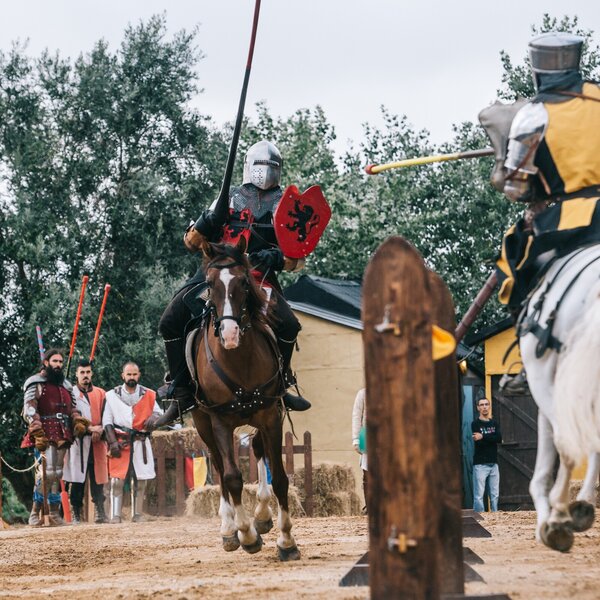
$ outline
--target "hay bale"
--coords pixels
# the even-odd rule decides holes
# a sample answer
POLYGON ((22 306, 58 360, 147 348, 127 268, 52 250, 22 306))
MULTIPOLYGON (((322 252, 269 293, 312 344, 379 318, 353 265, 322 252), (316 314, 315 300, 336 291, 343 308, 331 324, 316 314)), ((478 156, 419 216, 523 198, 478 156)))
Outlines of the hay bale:
MULTIPOLYGON (((218 516, 218 512, 220 503, 220 486, 207 485, 191 492, 187 499, 185 513, 186 516, 198 516, 206 518, 212 518, 218 516)), ((258 484, 247 484, 243 486, 242 503, 245 509, 249 514, 253 514, 257 502, 256 498, 258 489, 258 484)), ((292 517, 304 516, 304 512, 297 489, 291 485, 288 492, 288 501, 290 513, 292 517)), ((274 514, 277 514, 277 500, 272 494, 270 504, 274 514)))
MULTIPOLYGON (((354 475, 351 466, 332 463, 319 463, 313 466, 313 498, 314 516, 318 517, 335 516, 344 516, 361 515, 360 499, 356 492, 356 485, 354 475)), ((302 467, 295 473, 294 482, 298 487, 301 499, 305 501, 304 477, 305 471, 302 467)))
POLYGON ((168 453, 175 452, 177 444, 181 444, 185 455, 199 454, 203 451, 206 451, 206 447, 194 427, 185 427, 178 430, 159 431, 153 432, 151 440, 152 445, 155 452, 161 449, 168 453))
POLYGON ((330 492, 324 495, 315 496, 314 503, 314 517, 341 516, 361 515, 361 509, 359 496, 353 491, 345 491, 343 492, 330 492))

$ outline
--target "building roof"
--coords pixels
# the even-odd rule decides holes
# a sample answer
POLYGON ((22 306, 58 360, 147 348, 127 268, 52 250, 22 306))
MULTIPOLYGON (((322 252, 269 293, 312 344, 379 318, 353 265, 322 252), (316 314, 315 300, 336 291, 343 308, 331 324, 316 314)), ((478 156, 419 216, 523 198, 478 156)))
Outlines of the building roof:
POLYGON ((284 295, 293 309, 340 324, 357 329, 362 329, 361 314, 361 305, 362 287, 360 282, 352 281, 338 280, 322 277, 303 275, 295 282, 284 290, 284 295))
MULTIPOLYGON (((285 289, 284 294, 290 305, 294 310, 362 331, 361 309, 362 293, 362 282, 338 280, 322 277, 302 275, 296 282, 285 289)), ((457 357, 461 359, 470 356, 478 356, 482 353, 460 342, 457 348, 457 357)))
POLYGON ((465 341, 468 345, 473 346, 478 344, 514 326, 513 318, 509 317, 497 322, 479 331, 466 336, 465 341))

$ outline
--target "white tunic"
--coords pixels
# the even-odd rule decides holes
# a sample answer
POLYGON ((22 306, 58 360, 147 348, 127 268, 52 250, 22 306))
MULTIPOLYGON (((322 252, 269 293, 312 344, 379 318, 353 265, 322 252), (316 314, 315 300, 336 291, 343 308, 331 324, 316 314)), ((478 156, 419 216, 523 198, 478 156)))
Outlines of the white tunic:
MULTIPOLYGON (((88 466, 88 461, 91 445, 91 435, 86 435, 82 438, 74 439, 73 443, 66 452, 63 473, 63 477, 64 481, 81 483, 85 482, 85 478, 88 466), (83 449, 83 472, 81 468, 81 453, 83 449)), ((90 403, 83 393, 77 386, 73 386, 72 393, 75 403, 75 410, 79 411, 83 417, 90 421, 92 420, 90 403)))
MULTIPOLYGON (((108 425, 113 425, 117 431, 129 432, 120 429, 119 426, 132 429, 134 417, 133 408, 139 401, 146 389, 138 385, 131 395, 123 384, 119 389, 120 395, 116 393, 114 389, 106 393, 106 403, 102 423, 104 428, 108 425)), ((149 438, 142 440, 135 440, 133 448, 133 465, 137 479, 144 480, 156 478, 152 448, 149 438), (144 464, 142 444, 145 444, 146 449, 147 463, 144 464)), ((156 401, 152 413, 163 414, 156 401)))

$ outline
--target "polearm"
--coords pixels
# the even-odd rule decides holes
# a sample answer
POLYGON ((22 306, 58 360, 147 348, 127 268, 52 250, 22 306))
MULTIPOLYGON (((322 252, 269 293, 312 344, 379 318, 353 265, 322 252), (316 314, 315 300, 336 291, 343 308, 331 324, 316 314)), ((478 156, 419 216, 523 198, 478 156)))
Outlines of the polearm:
POLYGON ((497 273, 494 270, 490 275, 465 314, 458 325, 455 330, 455 338, 457 343, 461 341, 475 320, 479 315, 487 302, 493 293, 498 283, 497 273))
POLYGON ((365 172, 370 175, 377 174, 389 170, 399 168, 422 165, 440 162, 454 161, 456 160, 477 158, 494 155, 494 150, 491 148, 484 148, 482 149, 474 150, 444 154, 433 155, 409 159, 377 165, 370 164, 365 167, 365 172))
POLYGON ((77 335, 86 288, 89 279, 88 275, 84 275, 82 281, 80 296, 76 316, 70 348, 68 360, 66 370, 65 378, 68 379, 71 365, 72 359, 74 352, 77 335))
POLYGON ((89 360, 91 364, 93 361, 98 340, 101 326, 109 292, 111 288, 110 284, 106 284, 104 288, 104 294, 97 323, 95 334, 91 350, 89 360))
POLYGON ((41 329, 39 325, 36 325, 36 334, 38 346, 38 349, 41 363, 43 363, 45 350, 43 343, 43 341, 41 329))
POLYGON ((255 0, 255 5, 252 29, 249 49, 246 67, 235 126, 231 143, 226 167, 221 189, 215 207, 214 212, 216 217, 221 224, 227 222, 229 214, 229 192, 242 124, 247 91, 251 69, 258 23, 260 8, 260 0, 255 0))

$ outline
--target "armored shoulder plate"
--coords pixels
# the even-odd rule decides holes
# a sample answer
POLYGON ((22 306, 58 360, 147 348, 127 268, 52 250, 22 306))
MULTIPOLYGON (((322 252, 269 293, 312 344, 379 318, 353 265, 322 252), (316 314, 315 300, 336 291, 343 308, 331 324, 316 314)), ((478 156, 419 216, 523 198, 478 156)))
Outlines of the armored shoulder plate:
POLYGON ((27 379, 24 384, 23 387, 23 391, 25 391, 30 387, 38 384, 45 383, 47 380, 45 376, 39 374, 35 374, 27 379))
POLYGON ((548 123, 548 113, 543 103, 536 103, 528 102, 517 112, 510 128, 508 152, 505 166, 510 170, 518 169, 532 174, 537 171, 534 165, 535 151, 531 151, 531 147, 539 145, 544 136, 548 123))

